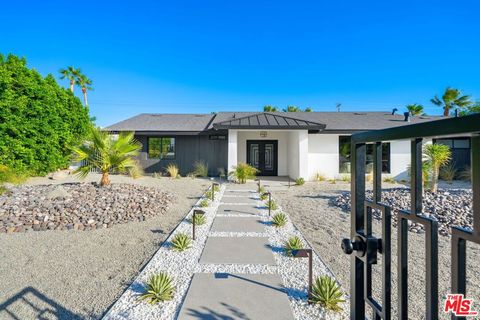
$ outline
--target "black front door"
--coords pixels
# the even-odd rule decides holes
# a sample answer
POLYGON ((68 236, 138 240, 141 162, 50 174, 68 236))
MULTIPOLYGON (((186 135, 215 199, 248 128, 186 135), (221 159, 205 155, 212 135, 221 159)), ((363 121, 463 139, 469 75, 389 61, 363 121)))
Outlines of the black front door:
POLYGON ((262 176, 275 176, 279 173, 277 171, 278 161, 277 155, 278 153, 278 141, 274 140, 247 140, 247 163, 258 169, 259 171, 257 175, 262 176))

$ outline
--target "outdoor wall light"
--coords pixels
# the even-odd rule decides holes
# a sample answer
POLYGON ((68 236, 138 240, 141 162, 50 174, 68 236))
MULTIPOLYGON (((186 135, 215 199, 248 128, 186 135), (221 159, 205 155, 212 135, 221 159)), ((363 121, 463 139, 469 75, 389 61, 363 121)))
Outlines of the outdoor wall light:
POLYGON ((308 275, 309 279, 308 292, 308 301, 310 301, 311 297, 312 288, 313 280, 313 276, 312 272, 313 267, 313 263, 312 259, 313 253, 312 249, 300 249, 298 250, 294 250, 293 249, 292 254, 294 258, 304 258, 308 257, 309 259, 309 266, 308 275))
POLYGON ((192 238, 194 241, 196 237, 195 234, 195 218, 197 215, 201 216, 205 215, 205 211, 197 209, 196 208, 193 212, 192 221, 192 228, 193 226, 192 233, 192 238))
POLYGON ((272 203, 271 192, 268 191, 263 194, 266 195, 264 194, 268 195, 268 205, 269 217, 271 216, 271 209, 272 203))

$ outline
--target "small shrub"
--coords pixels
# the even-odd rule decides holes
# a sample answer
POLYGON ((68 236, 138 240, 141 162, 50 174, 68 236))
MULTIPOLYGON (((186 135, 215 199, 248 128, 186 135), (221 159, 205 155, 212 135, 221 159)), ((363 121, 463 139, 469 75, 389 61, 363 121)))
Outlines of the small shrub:
POLYGON ((300 177, 296 179, 295 182, 296 185, 301 186, 305 184, 305 182, 304 178, 300 177))
POLYGON ((220 186, 218 185, 214 185, 213 188, 214 192, 219 192, 220 190, 220 186))
POLYGON ((26 176, 17 172, 9 167, 8 167, 4 165, 0 165, 0 183, 8 183, 19 184, 25 181, 26 180, 26 176))
POLYGON ((194 168, 193 175, 197 177, 207 177, 208 175, 208 167, 206 163, 202 161, 198 161, 194 164, 194 168))
POLYGON ((385 177, 383 180, 383 182, 388 183, 395 184, 396 182, 396 180, 392 177, 385 177))
POLYGON ((175 289, 173 285, 172 280, 167 273, 161 273, 151 276, 149 280, 146 284, 146 289, 144 293, 139 297, 139 300, 147 300, 148 303, 153 304, 160 302, 168 301, 172 299, 174 294, 175 289))
POLYGON ((7 190, 7 188, 5 186, 1 185, 0 186, 0 195, 4 194, 7 190))
POLYGON ((312 287, 311 299, 309 300, 312 302, 318 304, 324 308, 329 311, 339 312, 343 310, 340 304, 346 301, 342 299, 343 293, 340 288, 335 279, 325 275, 316 278, 312 287))
POLYGON ((196 214, 194 219, 196 227, 197 226, 204 225, 206 222, 206 218, 204 214, 198 215, 200 214, 196 214))
POLYGON ((263 200, 267 200, 269 197, 267 193, 261 193, 260 197, 262 201, 263 200))
POLYGON ((229 176, 233 178, 236 181, 241 184, 245 184, 248 179, 254 179, 258 171, 256 168, 245 163, 239 163, 238 165, 234 167, 234 170, 229 173, 229 176))
POLYGON ((272 198, 272 200, 267 202, 267 208, 269 208, 271 210, 276 210, 278 207, 275 201, 272 198))
POLYGON ((466 181, 471 181, 471 174, 472 176, 471 168, 468 166, 466 166, 461 172, 460 170, 459 177, 460 179, 466 181))
POLYGON ((262 186, 260 186, 259 190, 258 188, 258 193, 262 194, 266 192, 265 188, 262 186))
POLYGON ((344 174, 342 175, 341 176, 341 181, 346 182, 350 182, 351 178, 349 174, 344 174))
POLYGON ((183 233, 179 233, 174 236, 174 237, 171 242, 174 250, 177 251, 181 252, 191 247, 192 242, 190 238, 187 234, 183 233))
POLYGON ((171 163, 167 165, 166 169, 165 169, 168 175, 172 178, 177 178, 179 175, 179 170, 178 166, 172 163, 171 163))
POLYGON ((161 178, 162 175, 160 173, 156 172, 155 171, 152 175, 152 177, 156 179, 161 178))
POLYGON ((217 169, 218 175, 221 178, 226 178, 226 172, 224 168, 219 168, 217 169))
POLYGON ((441 180, 448 181, 453 181, 457 173, 457 171, 454 165, 455 164, 450 163, 446 165, 445 165, 440 168, 439 176, 441 180))
POLYGON ((334 179, 330 179, 328 180, 330 184, 336 184, 336 180, 334 179))
POLYGON ((319 172, 317 172, 314 177, 314 180, 318 182, 324 181, 326 180, 326 176, 319 172))
POLYGON ((200 202, 199 206, 202 207, 208 207, 209 203, 208 199, 204 199, 200 202))
POLYGON ((272 219, 272 222, 275 227, 282 227, 286 224, 287 220, 287 218, 285 214, 283 213, 277 213, 279 214, 275 214, 272 219))
POLYGON ((209 199, 213 198, 212 197, 212 193, 213 194, 212 190, 208 190, 205 194, 205 197, 209 199))
POLYGON ((294 250, 298 250, 303 248, 303 244, 300 238, 296 236, 290 238, 285 242, 284 246, 285 252, 287 255, 288 256, 293 256, 293 252, 294 250))

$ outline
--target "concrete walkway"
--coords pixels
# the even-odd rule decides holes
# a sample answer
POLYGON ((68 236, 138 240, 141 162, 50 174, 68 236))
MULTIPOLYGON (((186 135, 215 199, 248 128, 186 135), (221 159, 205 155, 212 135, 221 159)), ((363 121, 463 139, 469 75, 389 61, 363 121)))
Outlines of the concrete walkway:
POLYGON ((265 227, 269 220, 264 206, 255 190, 249 190, 243 185, 232 184, 227 186, 208 236, 204 249, 199 261, 204 270, 208 270, 210 266, 215 270, 221 269, 227 272, 203 273, 195 273, 177 319, 207 319, 214 320, 226 319, 230 320, 237 319, 288 320, 294 319, 288 298, 283 286, 281 277, 277 274, 249 274, 229 273, 228 270, 235 266, 272 266, 276 264, 265 227))

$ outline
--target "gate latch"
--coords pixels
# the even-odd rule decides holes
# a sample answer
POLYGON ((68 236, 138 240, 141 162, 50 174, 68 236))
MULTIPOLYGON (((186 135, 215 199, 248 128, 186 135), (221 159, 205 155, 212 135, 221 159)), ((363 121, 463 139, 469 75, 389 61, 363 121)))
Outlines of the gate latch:
POLYGON ((341 244, 343 252, 346 254, 352 254, 355 250, 358 257, 363 257, 367 252, 367 262, 371 264, 377 264, 377 252, 382 253, 382 244, 381 240, 373 237, 368 237, 364 238, 359 236, 355 236, 353 240, 347 239, 343 239, 341 244))
POLYGON ((346 238, 342 240, 341 245, 342 249, 344 253, 349 255, 353 253, 353 251, 357 251, 359 256, 363 256, 365 254, 366 248, 365 242, 361 237, 357 236, 356 235, 353 241, 350 239, 346 238))

